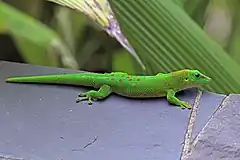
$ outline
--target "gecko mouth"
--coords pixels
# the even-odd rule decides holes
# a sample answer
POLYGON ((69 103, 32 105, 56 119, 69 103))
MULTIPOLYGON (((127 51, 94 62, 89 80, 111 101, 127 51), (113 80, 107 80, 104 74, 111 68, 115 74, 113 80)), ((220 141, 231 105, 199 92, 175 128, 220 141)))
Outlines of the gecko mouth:
POLYGON ((200 78, 205 80, 204 81, 208 82, 212 80, 210 77, 202 75, 200 75, 200 78))

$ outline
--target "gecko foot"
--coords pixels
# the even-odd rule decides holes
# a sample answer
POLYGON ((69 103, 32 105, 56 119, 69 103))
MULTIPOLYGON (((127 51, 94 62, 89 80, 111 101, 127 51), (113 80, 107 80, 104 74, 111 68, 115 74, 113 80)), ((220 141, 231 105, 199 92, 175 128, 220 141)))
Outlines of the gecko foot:
POLYGON ((93 101, 92 103, 92 98, 87 96, 86 97, 78 98, 76 98, 76 103, 78 103, 85 100, 88 100, 88 104, 91 105, 92 105, 93 101))
POLYGON ((94 100, 96 100, 95 96, 94 98, 94 93, 97 91, 89 91, 85 93, 79 93, 78 97, 80 98, 76 98, 76 103, 78 103, 85 100, 88 100, 88 104, 91 105, 92 105, 94 100))
POLYGON ((179 107, 182 109, 188 108, 186 109, 191 109, 192 107, 189 103, 185 102, 182 102, 179 107))
POLYGON ((85 100, 88 100, 88 104, 91 105, 93 104, 92 100, 94 99, 87 93, 89 92, 85 93, 80 93, 78 96, 82 98, 76 98, 76 103, 78 103, 85 100))
POLYGON ((98 91, 94 90, 90 90, 90 91, 84 93, 80 93, 78 96, 80 97, 76 99, 76 101, 77 103, 84 100, 88 100, 88 104, 90 105, 94 102, 92 102, 93 99, 93 101, 106 98, 111 92, 111 90, 110 86, 106 85, 104 85, 100 87, 98 91))

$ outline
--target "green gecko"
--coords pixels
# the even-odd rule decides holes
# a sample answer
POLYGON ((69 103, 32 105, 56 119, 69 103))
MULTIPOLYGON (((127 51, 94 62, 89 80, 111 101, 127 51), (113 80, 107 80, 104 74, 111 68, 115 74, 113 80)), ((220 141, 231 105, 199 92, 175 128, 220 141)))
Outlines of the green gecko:
POLYGON ((111 93, 115 93, 122 96, 133 98, 145 98, 162 97, 166 97, 169 103, 178 106, 183 109, 186 108, 192 108, 192 106, 188 103, 179 99, 175 95, 175 93, 184 89, 195 87, 199 87, 211 81, 211 78, 205 75, 197 70, 184 69, 182 70, 176 71, 168 73, 158 73, 157 75, 149 76, 144 76, 130 75, 126 73, 122 72, 116 72, 100 74, 101 73, 82 73, 70 74, 54 75, 32 76, 18 77, 8 78, 5 82, 30 83, 38 83, 61 84, 71 85, 88 86, 93 87, 99 90, 91 90, 85 93, 80 93, 78 99, 77 97, 76 102, 79 102, 84 100, 88 100, 88 104, 91 105, 93 100, 99 100, 108 97, 111 93))

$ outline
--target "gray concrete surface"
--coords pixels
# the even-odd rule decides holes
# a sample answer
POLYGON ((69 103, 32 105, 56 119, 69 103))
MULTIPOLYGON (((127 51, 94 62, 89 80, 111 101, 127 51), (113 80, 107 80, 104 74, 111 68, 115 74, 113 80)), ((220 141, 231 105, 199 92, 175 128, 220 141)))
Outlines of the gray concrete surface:
POLYGON ((204 159, 209 160, 240 160, 240 102, 239 104, 240 99, 240 95, 231 95, 226 98, 221 107, 214 115, 209 121, 202 131, 200 133, 195 140, 193 144, 192 153, 188 160, 200 160, 204 159))
MULTIPOLYGON (((77 71, 35 66, 5 62, 1 62, 0 67, 0 124, 1 128, 0 141, 0 152, 2 157, 6 157, 12 156, 16 159, 51 160, 107 160, 105 159, 118 160, 176 160, 180 158, 184 142, 191 110, 183 110, 171 105, 163 98, 148 100, 133 100, 113 95, 103 101, 95 102, 90 108, 86 102, 76 104, 75 99, 79 92, 87 91, 87 88, 68 86, 5 83, 4 80, 8 77, 13 76, 34 75, 66 73, 74 73, 77 71)), ((197 116, 195 120, 191 139, 199 133, 205 124, 215 111, 225 96, 203 92, 197 111, 197 116)), ((196 95, 196 89, 191 89, 180 93, 179 97, 189 102, 193 103, 196 95)))

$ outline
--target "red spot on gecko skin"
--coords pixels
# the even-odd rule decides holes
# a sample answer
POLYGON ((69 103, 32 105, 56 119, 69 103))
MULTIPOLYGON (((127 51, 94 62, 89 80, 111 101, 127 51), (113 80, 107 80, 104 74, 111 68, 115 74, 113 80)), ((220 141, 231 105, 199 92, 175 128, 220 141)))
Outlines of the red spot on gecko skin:
POLYGON ((111 78, 111 80, 114 80, 114 78, 111 78))
POLYGON ((120 79, 119 82, 122 82, 122 79, 120 79))
POLYGON ((106 80, 110 80, 110 78, 106 78, 106 80))
POLYGON ((125 86, 122 86, 122 88, 125 88, 125 86))

